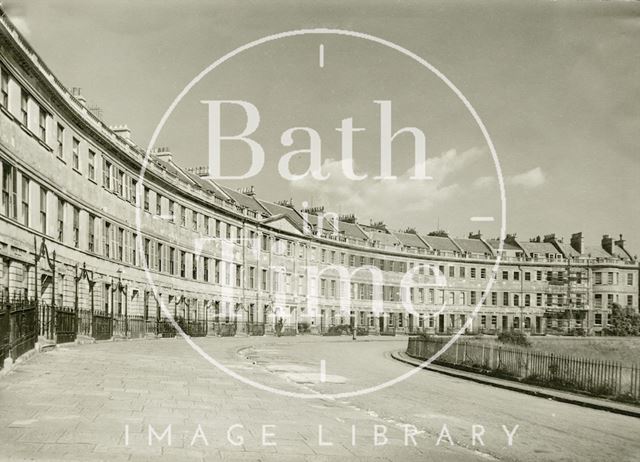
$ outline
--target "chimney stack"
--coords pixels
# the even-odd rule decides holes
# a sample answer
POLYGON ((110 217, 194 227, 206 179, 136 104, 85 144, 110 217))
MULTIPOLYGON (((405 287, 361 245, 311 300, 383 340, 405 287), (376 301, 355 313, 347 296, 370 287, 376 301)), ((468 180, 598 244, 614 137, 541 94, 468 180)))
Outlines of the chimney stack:
POLYGON ((112 131, 118 135, 126 140, 131 140, 131 132, 127 125, 126 124, 124 125, 119 125, 110 127, 112 131))
POLYGON ((75 98, 76 100, 82 104, 82 106, 86 106, 87 101, 81 93, 81 88, 79 87, 73 87, 72 90, 72 94, 75 98))
POLYGON ((613 238, 612 238, 608 235, 603 235, 601 243, 602 247, 607 253, 612 254, 613 254, 613 238))
POLYGON ((582 233, 583 232, 579 232, 571 235, 570 244, 573 249, 580 254, 584 254, 584 239, 582 233))
POLYGON ((155 156, 160 160, 164 161, 165 162, 170 162, 172 159, 172 154, 169 148, 167 147, 158 147, 152 151, 155 156))
POLYGON ((624 249, 624 245, 625 241, 622 234, 619 235, 619 240, 615 241, 614 244, 622 249, 624 249))

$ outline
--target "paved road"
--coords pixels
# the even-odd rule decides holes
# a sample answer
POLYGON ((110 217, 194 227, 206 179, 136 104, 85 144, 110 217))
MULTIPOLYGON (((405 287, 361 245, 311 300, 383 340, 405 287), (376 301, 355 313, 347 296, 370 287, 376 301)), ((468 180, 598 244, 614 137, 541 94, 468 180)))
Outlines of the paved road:
MULTIPOLYGON (((366 395, 335 399, 298 399, 259 390, 237 381, 204 361, 183 340, 167 339, 72 346, 37 355, 0 380, 0 460, 262 460, 266 461, 377 460, 637 460, 640 453, 640 420, 546 400, 423 371, 394 386, 366 395), (166 434, 160 442, 150 430, 160 435, 171 425, 171 445, 166 434), (517 424, 511 447, 503 426, 511 433, 517 424), (473 445, 473 425, 478 436, 473 445)), ((376 385, 407 372, 411 367, 391 359, 387 352, 402 348, 407 338, 348 339, 319 337, 269 338, 207 338, 195 340, 200 347, 235 372, 250 380, 292 393, 343 393, 376 385)))

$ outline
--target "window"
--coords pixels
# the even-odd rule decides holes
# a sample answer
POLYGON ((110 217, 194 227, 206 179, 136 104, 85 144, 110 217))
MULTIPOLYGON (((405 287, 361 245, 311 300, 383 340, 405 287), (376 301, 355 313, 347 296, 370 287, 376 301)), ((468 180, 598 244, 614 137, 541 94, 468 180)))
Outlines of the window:
POLYGON ((73 243, 74 247, 78 248, 79 247, 79 243, 80 223, 79 210, 78 208, 74 206, 73 209, 73 243))
POLYGON ((596 313, 594 317, 594 324, 598 326, 601 326, 602 324, 602 314, 600 313, 596 313))
POLYGON ((156 215, 158 216, 162 215, 162 197, 160 194, 156 193, 156 215))
POLYGON ((17 216, 17 171, 13 166, 3 162, 2 187, 2 209, 5 216, 15 219, 17 216))
POLYGON ((159 271, 163 271, 164 267, 163 257, 164 255, 164 250, 163 246, 164 245, 159 242, 157 244, 156 242, 155 265, 157 270, 159 271))
POLYGON ((72 139, 72 165, 74 169, 79 170, 79 155, 80 143, 78 139, 74 137, 72 139))
POLYGON ((613 294, 607 294, 607 308, 612 308, 613 302, 613 294))
POLYGON ((254 289, 255 287, 255 267, 250 266, 249 269, 249 288, 254 289))
POLYGON ((111 188, 111 174, 112 164, 105 158, 103 158, 103 187, 110 190, 111 188))
POLYGON ((124 197, 125 174, 122 170, 118 169, 117 172, 115 176, 115 186, 114 184, 115 193, 120 197, 124 197))
POLYGON ((150 210, 150 202, 149 195, 150 197, 150 192, 149 188, 145 187, 144 188, 144 194, 143 198, 144 202, 143 207, 144 211, 149 212, 150 210))
POLYGON ((531 296, 530 294, 526 294, 524 297, 524 305, 527 307, 531 306, 531 296))
POLYGON ((28 110, 29 96, 27 92, 23 89, 22 88, 21 95, 21 100, 20 109, 21 117, 21 121, 24 126, 28 126, 28 110))
POLYGON ((198 258, 194 253, 192 256, 192 279, 197 280, 198 276, 198 258))
POLYGON ((487 278, 486 277, 486 270, 485 268, 481 268, 480 273, 480 277, 483 279, 487 278))
POLYGON ((503 306, 509 306, 509 294, 508 292, 504 292, 503 295, 503 306))
POLYGON ((63 159, 64 157, 64 128, 59 122, 57 125, 56 136, 57 150, 56 148, 58 158, 63 159))
POLYGON ((460 278, 464 278, 465 276, 465 267, 460 267, 459 270, 459 276, 460 278))
POLYGON ((88 249, 91 253, 95 251, 95 216, 91 214, 89 214, 88 227, 88 249))
POLYGON ((168 266, 168 271, 170 274, 174 274, 175 266, 175 249, 169 246, 168 251, 168 262, 169 268, 168 266))
POLYGON ((543 294, 541 293, 537 293, 536 296, 536 306, 542 306, 543 302, 543 294))
POLYGON ((192 211, 191 216, 192 214, 192 228, 195 232, 196 231, 198 230, 198 214, 196 211, 192 211))
POLYGON ((475 305, 477 302, 476 297, 476 293, 475 291, 471 291, 470 294, 470 303, 471 305, 475 305))
POLYGON ((491 295, 491 304, 495 306, 498 304, 498 296, 497 292, 492 292, 491 295))
POLYGON ((633 306, 633 295, 627 295, 627 306, 629 307, 633 306))
POLYGON ((104 221, 103 234, 103 247, 104 255, 108 258, 110 258, 111 254, 110 252, 111 248, 110 249, 111 228, 111 224, 108 222, 104 221))
POLYGON ((93 150, 89 150, 88 157, 88 166, 87 170, 88 178, 92 180, 95 180, 95 166, 96 154, 93 150))
POLYGON ((541 281, 542 279, 542 271, 536 271, 536 279, 537 281, 541 281))
POLYGON ((170 218, 173 223, 175 223, 175 203, 173 200, 169 199, 168 200, 168 214, 169 214, 171 218, 170 218))
POLYGON ((607 279, 607 284, 611 285, 614 284, 614 273, 612 272, 608 272, 607 279))
POLYGON ((40 190, 40 229, 42 233, 46 233, 47 229, 47 190, 41 187, 40 190))
POLYGON ((514 281, 519 281, 520 279, 520 272, 518 271, 514 271, 513 276, 514 281))
POLYGON ((46 142, 47 140, 47 120, 49 116, 49 114, 42 108, 40 108, 39 113, 39 136, 41 140, 41 141, 46 142))
POLYGON ((25 226, 29 226, 29 190, 30 180, 23 173, 22 178, 22 185, 21 183, 22 191, 22 205, 21 209, 22 215, 22 222, 25 226))
POLYGON ((503 271, 502 274, 502 279, 504 280, 508 280, 509 278, 509 272, 507 271, 503 271))
POLYGON ((138 235, 135 233, 133 233, 132 238, 131 260, 131 262, 134 265, 140 264, 137 261, 137 256, 138 252, 137 251, 138 235))
POLYGON ((4 67, 0 67, 0 105, 5 108, 8 108, 8 101, 9 97, 8 93, 9 75, 7 71, 4 67))
POLYGON ((524 275, 524 280, 526 281, 530 281, 531 279, 531 273, 529 272, 525 272, 524 275))
POLYGON ((231 240, 232 234, 232 227, 230 224, 226 224, 226 230, 225 237, 226 235, 226 240, 231 240))
POLYGON ((235 269, 235 283, 236 287, 241 287, 242 283, 241 284, 241 279, 242 269, 240 265, 234 265, 235 269))
POLYGON ((180 277, 185 277, 186 272, 185 268, 186 264, 186 252, 184 251, 180 251, 180 277))
POLYGON ((602 294, 595 294, 594 298, 594 302, 595 308, 602 308, 603 305, 602 300, 602 294))
POLYGON ((180 210, 180 221, 181 226, 185 227, 186 225, 186 208, 183 206, 181 205, 179 206, 180 210))
POLYGON ((266 269, 263 269, 262 272, 261 285, 261 289, 264 291, 268 290, 267 289, 268 282, 267 277, 268 277, 268 273, 266 269))
POLYGON ((64 201, 58 197, 57 218, 58 241, 64 242, 64 201))
POLYGON ((476 277, 476 268, 474 267, 473 266, 470 270, 470 277, 473 279, 477 278, 476 277))
POLYGON ((598 285, 601 284, 602 284, 602 273, 600 272, 595 272, 595 281, 594 283, 598 285))
POLYGON ((231 273, 232 265, 230 262, 226 262, 228 263, 225 263, 225 270, 224 274, 225 278, 225 285, 229 286, 231 283, 231 273))
POLYGON ((627 285, 633 285, 633 273, 628 273, 627 276, 627 285))

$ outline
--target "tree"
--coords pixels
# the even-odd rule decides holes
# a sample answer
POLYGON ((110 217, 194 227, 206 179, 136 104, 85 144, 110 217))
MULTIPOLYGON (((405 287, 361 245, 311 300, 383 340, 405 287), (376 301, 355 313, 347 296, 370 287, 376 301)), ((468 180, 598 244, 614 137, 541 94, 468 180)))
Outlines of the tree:
POLYGON ((606 334, 616 336, 636 336, 640 335, 640 315, 633 312, 633 310, 628 308, 624 308, 617 303, 613 303, 611 311, 611 314, 609 318, 609 325, 606 330, 606 334))

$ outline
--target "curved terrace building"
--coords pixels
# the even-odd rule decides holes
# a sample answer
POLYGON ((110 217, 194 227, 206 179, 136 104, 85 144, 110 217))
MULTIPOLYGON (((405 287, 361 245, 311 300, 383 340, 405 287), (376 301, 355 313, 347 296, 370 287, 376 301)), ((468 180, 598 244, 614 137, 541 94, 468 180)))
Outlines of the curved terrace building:
POLYGON ((579 327, 592 334, 606 327, 608 314, 614 302, 638 310, 638 261, 625 250, 624 240, 603 236, 600 247, 585 247, 581 233, 574 234, 568 244, 552 235, 525 241, 508 235, 493 288, 482 298, 498 253, 498 241, 475 234, 461 240, 440 232, 429 235, 390 231, 383 223, 363 225, 353 216, 325 215, 322 209, 299 210, 289 203, 272 203, 261 199, 251 190, 236 191, 205 179, 201 169, 184 170, 174 163, 168 149, 157 149, 151 156, 142 184, 138 182, 145 152, 131 141, 126 126, 109 128, 88 109, 82 96, 72 94, 60 83, 2 12, 0 16, 0 174, 1 184, 0 225, 0 288, 5 296, 35 298, 46 304, 121 317, 125 313, 148 320, 162 318, 161 305, 180 318, 205 321, 210 332, 229 324, 274 328, 279 322, 292 333, 302 328, 320 332, 332 325, 353 323, 372 333, 384 331, 409 332, 425 329, 444 334, 465 325, 478 302, 483 306, 467 330, 491 332, 516 329, 536 334, 579 327), (401 290, 401 282, 407 272, 412 272, 411 284, 401 290), (412 301, 413 311, 403 307, 402 298, 412 301), (136 207, 140 207, 140 228, 136 227, 136 207), (144 271, 147 265, 156 290, 144 271))

